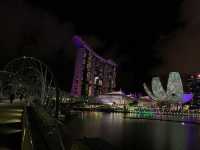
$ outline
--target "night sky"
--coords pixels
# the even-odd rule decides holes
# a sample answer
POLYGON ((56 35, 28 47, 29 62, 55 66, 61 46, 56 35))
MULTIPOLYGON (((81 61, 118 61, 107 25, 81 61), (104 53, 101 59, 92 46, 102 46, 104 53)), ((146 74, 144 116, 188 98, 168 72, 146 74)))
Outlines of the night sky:
POLYGON ((113 59, 118 65, 117 84, 117 89, 121 88, 128 92, 138 91, 142 90, 142 83, 149 80, 153 75, 166 74, 170 71, 178 71, 182 72, 197 71, 200 66, 200 52, 199 35, 200 31, 198 27, 200 22, 199 13, 200 3, 196 0, 162 0, 158 1, 154 0, 132 1, 132 3, 110 3, 101 1, 93 3, 81 3, 77 1, 72 4, 66 1, 62 0, 53 1, 49 0, 0 0, 0 20, 1 18, 0 30, 1 68, 11 59, 25 55, 35 57, 41 60, 50 66, 63 89, 70 91, 72 80, 75 57, 75 49, 71 41, 72 35, 80 35, 93 47, 96 52, 105 57, 113 59))

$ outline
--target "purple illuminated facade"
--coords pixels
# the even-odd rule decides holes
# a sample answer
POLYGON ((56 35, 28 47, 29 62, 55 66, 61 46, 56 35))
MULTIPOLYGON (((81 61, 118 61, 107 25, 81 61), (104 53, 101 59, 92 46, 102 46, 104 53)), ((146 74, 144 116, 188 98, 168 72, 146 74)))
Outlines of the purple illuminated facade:
POLYGON ((194 72, 196 73, 192 73, 182 74, 183 80, 184 82, 183 86, 184 84, 184 88, 187 93, 192 93, 193 95, 193 99, 192 103, 193 105, 197 105, 200 106, 200 72, 194 72))
POLYGON ((78 36, 74 36, 73 41, 77 50, 74 76, 72 85, 71 94, 73 96, 96 96, 102 94, 109 93, 107 92, 112 92, 116 85, 116 68, 117 66, 113 61, 104 59, 96 53, 78 36))
POLYGON ((182 98, 182 103, 187 103, 191 101, 192 101, 193 97, 193 94, 191 93, 186 93, 188 94, 184 94, 182 98))

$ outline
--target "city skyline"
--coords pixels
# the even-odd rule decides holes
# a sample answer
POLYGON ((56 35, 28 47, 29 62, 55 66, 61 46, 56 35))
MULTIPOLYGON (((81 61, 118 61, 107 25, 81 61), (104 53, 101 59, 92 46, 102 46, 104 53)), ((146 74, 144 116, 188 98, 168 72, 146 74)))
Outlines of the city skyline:
MULTIPOLYGON (((198 22, 198 16, 195 12, 199 3, 178 0, 174 1, 170 0, 162 3, 151 2, 148 6, 136 1, 134 5, 125 4, 120 6, 118 3, 111 13, 107 4, 103 12, 95 6, 93 7, 86 6, 85 8, 94 8, 92 15, 89 10, 79 13, 78 10, 84 10, 73 4, 65 6, 63 0, 53 4, 52 1, 39 1, 23 0, 17 1, 13 0, 12 5, 9 1, 1 1, 1 15, 2 23, 0 26, 1 35, 0 40, 1 41, 0 48, 4 51, 1 56, 1 67, 14 58, 24 56, 31 56, 40 59, 48 64, 52 69, 60 81, 61 87, 69 92, 71 88, 73 75, 73 71, 75 60, 76 50, 71 40, 74 35, 79 35, 93 47, 98 54, 106 58, 112 58, 118 64, 117 83, 117 88, 127 90, 127 92, 143 90, 142 83, 149 80, 154 75, 166 74, 171 71, 186 72, 198 72, 198 44, 197 40, 193 40, 195 47, 187 48, 194 52, 195 57, 192 52, 188 54, 188 50, 184 50, 184 55, 180 54, 182 42, 175 42, 179 44, 172 44, 180 37, 185 37, 189 34, 191 39, 195 38, 190 33, 190 25, 196 25, 198 22), (180 55, 176 58, 173 51, 177 51, 180 55), (186 56, 188 56, 188 63, 184 64, 183 60, 187 60, 186 56), (128 11, 118 11, 120 7, 128 11), (192 63, 193 57, 197 63, 192 63), (92 17, 94 13, 95 17, 92 17), (190 18, 189 16, 195 16, 190 18)), ((184 40, 186 45, 190 40, 184 40)), ((194 28, 195 32, 198 29, 194 28)))
POLYGON ((96 1, 36 0, 0 0, 0 107, 0 149, 29 150, 119 150, 200 150, 200 133, 200 30, 200 0, 133 0, 129 2, 121 1, 96 1))

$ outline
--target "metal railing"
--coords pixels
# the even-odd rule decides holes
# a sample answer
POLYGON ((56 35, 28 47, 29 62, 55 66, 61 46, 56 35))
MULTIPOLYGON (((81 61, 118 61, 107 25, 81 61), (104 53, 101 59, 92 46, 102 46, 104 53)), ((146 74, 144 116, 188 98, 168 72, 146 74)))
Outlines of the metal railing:
POLYGON ((24 108, 22 124, 23 126, 22 141, 21 146, 21 150, 34 150, 34 147, 32 137, 31 128, 29 122, 29 118, 27 110, 27 106, 25 104, 24 108))

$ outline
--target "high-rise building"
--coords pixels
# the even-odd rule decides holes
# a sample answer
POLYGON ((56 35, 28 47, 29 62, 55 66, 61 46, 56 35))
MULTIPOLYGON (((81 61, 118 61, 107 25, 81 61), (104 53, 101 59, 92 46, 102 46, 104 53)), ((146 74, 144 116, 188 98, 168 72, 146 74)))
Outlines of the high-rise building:
POLYGON ((73 43, 74 43, 77 49, 75 66, 75 70, 74 75, 71 92, 71 95, 76 96, 96 96, 102 94, 104 94, 110 92, 115 88, 116 84, 116 71, 117 65, 113 61, 104 59, 91 49, 88 44, 82 40, 79 36, 75 36, 73 39, 73 43))
POLYGON ((192 104, 200 106, 200 73, 191 73, 189 74, 182 74, 183 82, 184 90, 185 92, 189 92, 193 93, 193 99, 192 104))

